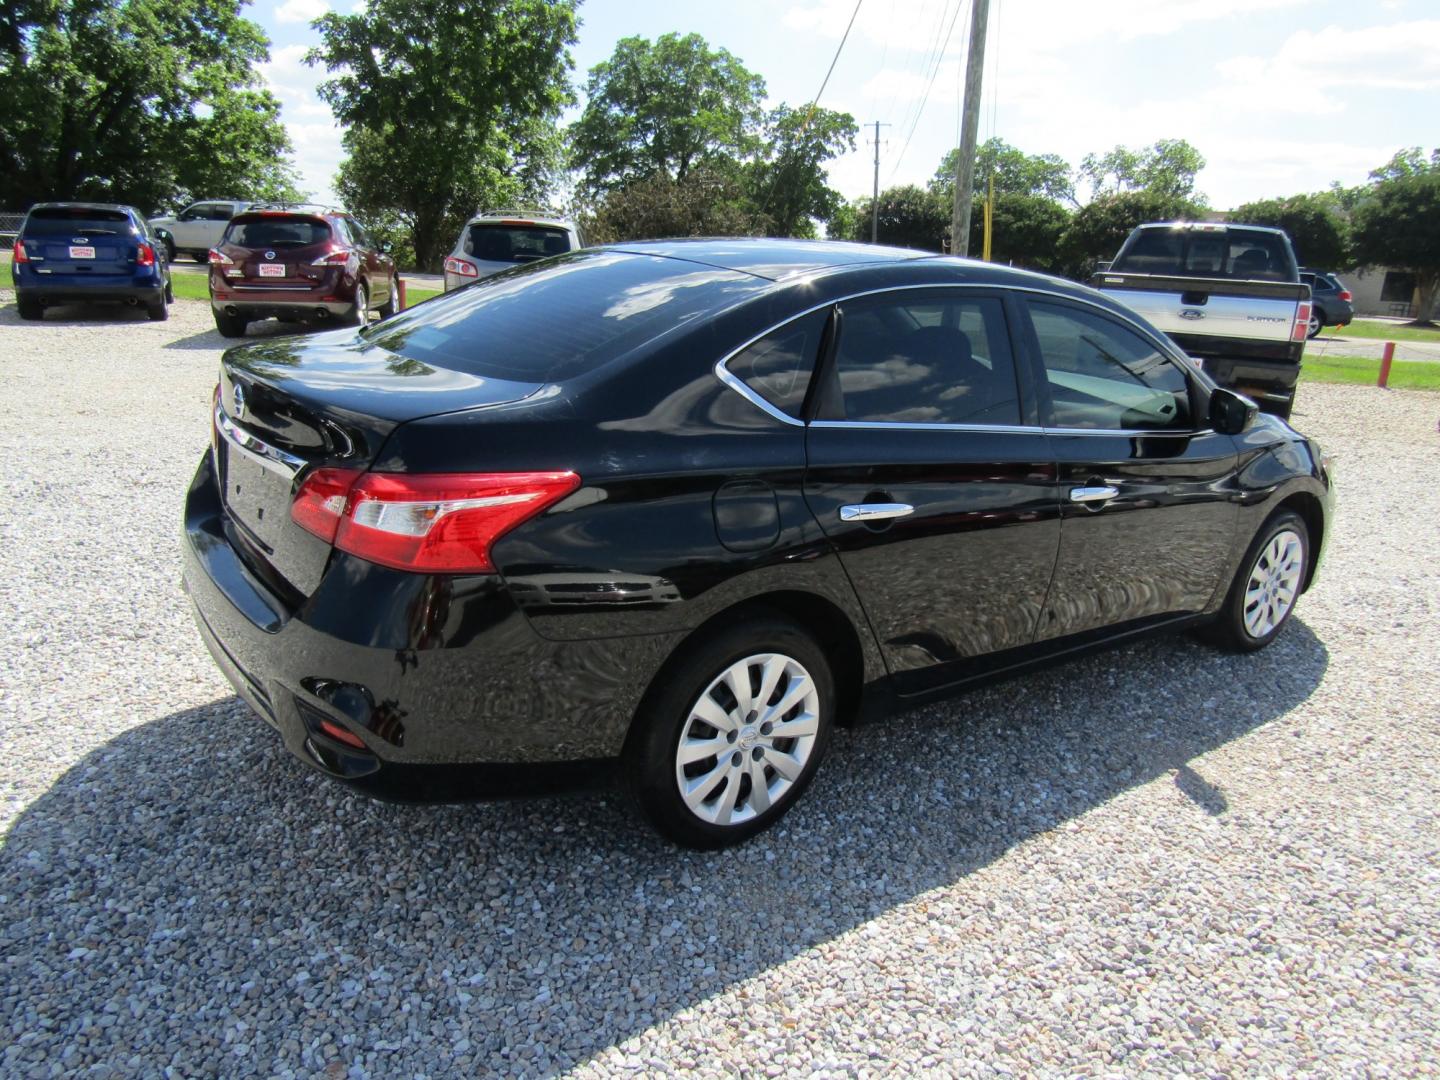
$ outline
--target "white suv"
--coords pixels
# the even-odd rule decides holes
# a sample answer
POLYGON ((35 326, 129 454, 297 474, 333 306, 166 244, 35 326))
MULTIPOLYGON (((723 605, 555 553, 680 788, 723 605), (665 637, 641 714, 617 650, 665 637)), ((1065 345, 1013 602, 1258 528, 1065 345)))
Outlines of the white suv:
POLYGON ((583 244, 575 224, 557 217, 523 212, 495 211, 477 214, 466 223, 451 254, 444 261, 444 290, 448 292, 476 280, 515 266, 579 249, 583 244))
POLYGON ((253 205, 248 201, 225 200, 205 200, 194 204, 177 214, 150 218, 148 223, 159 235, 166 247, 169 260, 174 261, 178 255, 188 254, 200 262, 207 262, 209 249, 218 245, 231 218, 253 205))

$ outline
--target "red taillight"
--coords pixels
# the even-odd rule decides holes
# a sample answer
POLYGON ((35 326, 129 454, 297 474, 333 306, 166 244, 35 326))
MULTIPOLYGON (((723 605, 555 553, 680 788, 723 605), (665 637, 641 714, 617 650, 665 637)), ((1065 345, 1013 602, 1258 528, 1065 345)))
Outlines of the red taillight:
POLYGON ((137 250, 136 262, 138 266, 151 266, 155 265, 156 259, 155 249, 149 244, 143 242, 138 245, 137 250))
POLYGON ((210 249, 208 256, 208 260, 211 265, 224 266, 229 266, 234 265, 234 260, 218 249, 210 249))
POLYGON ((320 256, 313 261, 311 265, 318 266, 343 266, 358 268, 358 254, 350 249, 337 249, 320 256))
POLYGON ((502 535, 551 506, 580 486, 580 479, 573 471, 477 474, 358 473, 354 470, 320 469, 306 478, 292 505, 292 518, 304 528, 349 554, 393 568, 426 573, 490 573, 495 569, 490 557, 490 546, 502 535))
POLYGON ((1292 331, 1292 341, 1305 341, 1308 335, 1308 327, 1311 311, 1311 304, 1307 301, 1303 301, 1298 304, 1295 322, 1292 331))
POLYGON ((444 262, 444 268, 446 272, 453 273, 463 277, 478 278, 478 267, 464 260, 453 257, 447 257, 444 262))
POLYGON ((26 252, 23 241, 16 239, 13 246, 12 258, 14 262, 21 263, 30 261, 28 254, 26 252))
POLYGON ((1352 301, 1353 297, 1351 290, 1341 290, 1339 294, 1340 300, 1347 302, 1352 301))

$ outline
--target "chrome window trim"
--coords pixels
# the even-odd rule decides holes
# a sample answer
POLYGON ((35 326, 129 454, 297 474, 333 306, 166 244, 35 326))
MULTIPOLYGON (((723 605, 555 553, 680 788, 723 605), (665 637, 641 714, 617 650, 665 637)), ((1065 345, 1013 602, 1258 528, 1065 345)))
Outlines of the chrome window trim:
POLYGON ((259 465, 288 479, 292 479, 305 463, 304 459, 284 451, 237 427, 224 411, 222 406, 217 403, 214 412, 216 428, 229 444, 259 465))
MULTIPOLYGON (((793 322, 826 308, 849 301, 896 292, 905 292, 929 289, 961 289, 1020 292, 1081 304, 1131 325, 1164 356, 1176 364, 1187 379, 1194 377, 1190 366, 1153 337, 1150 330, 1129 316, 1086 298, 1029 286, 968 282, 964 283, 928 283, 892 286, 861 291, 829 299, 793 314, 756 334, 723 356, 714 366, 714 373, 719 380, 771 417, 791 426, 806 428, 805 422, 789 415, 768 402, 727 368, 731 360, 765 337, 793 322)), ((1000 433, 1130 436, 1194 436, 1213 433, 1212 429, 1190 432, 1167 432, 1162 429, 1084 429, 1015 425, 925 424, 896 422, 813 420, 809 426, 835 428, 909 429, 939 431, 943 430, 1000 433)))

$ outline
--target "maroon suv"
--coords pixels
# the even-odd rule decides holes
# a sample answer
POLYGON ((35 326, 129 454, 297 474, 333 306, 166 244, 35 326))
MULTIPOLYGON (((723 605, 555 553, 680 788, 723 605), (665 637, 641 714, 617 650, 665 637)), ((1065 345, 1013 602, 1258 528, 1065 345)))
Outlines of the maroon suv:
POLYGON ((209 252, 209 288, 214 318, 219 332, 226 337, 242 337, 249 322, 274 317, 286 321, 309 320, 347 325, 365 325, 373 309, 383 318, 395 313, 398 297, 398 278, 393 260, 380 250, 359 223, 343 212, 317 207, 255 207, 232 218, 220 243, 209 252))

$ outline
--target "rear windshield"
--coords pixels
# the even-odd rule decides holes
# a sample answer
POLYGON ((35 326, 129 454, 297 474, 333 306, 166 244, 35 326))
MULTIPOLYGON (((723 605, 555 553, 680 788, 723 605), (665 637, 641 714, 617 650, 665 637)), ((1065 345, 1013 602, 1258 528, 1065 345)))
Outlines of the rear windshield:
POLYGON ((251 248, 299 248, 323 243, 331 237, 330 227, 324 221, 301 217, 257 217, 237 217, 226 230, 224 243, 251 248))
POLYGON ((769 282, 736 272, 678 260, 605 251, 587 251, 505 271, 401 313, 364 332, 367 341, 396 354, 439 367, 491 378, 537 382, 563 381, 604 365, 673 328, 702 318, 768 286, 769 282))
POLYGON ((568 252, 572 248, 566 230, 550 227, 497 224, 473 224, 469 226, 463 248, 465 253, 480 261, 518 264, 568 252))
POLYGON ((88 236, 111 234, 129 234, 132 230, 132 225, 127 215, 122 212, 77 207, 73 208, 37 208, 32 210, 25 223, 23 235, 32 237, 66 235, 76 233, 88 236))
POLYGON ((1275 233, 1238 229, 1212 230, 1149 228, 1140 230, 1131 236, 1110 268, 1115 272, 1178 276, 1295 282, 1297 278, 1293 257, 1284 238, 1275 233))

